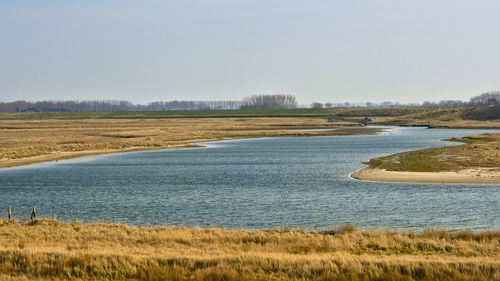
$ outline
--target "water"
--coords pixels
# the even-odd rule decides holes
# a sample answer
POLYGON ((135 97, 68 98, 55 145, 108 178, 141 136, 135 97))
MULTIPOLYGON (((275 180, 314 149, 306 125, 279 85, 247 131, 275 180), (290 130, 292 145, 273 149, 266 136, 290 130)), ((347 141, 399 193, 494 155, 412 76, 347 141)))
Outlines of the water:
POLYGON ((363 167, 362 162, 374 157, 403 151, 454 144, 439 139, 482 133, 487 130, 458 130, 411 128, 395 128, 388 133, 370 136, 294 137, 284 138, 268 138, 210 143, 204 148, 125 153, 40 164, 0 170, 0 215, 10 205, 36 206, 40 215, 53 215, 62 220, 110 221, 134 224, 160 224, 257 229, 279 227, 299 227, 318 230, 353 222, 361 227, 376 227, 409 230, 421 230, 428 227, 442 227, 452 229, 500 229, 500 185, 383 183, 356 181, 347 176, 352 172, 363 167))

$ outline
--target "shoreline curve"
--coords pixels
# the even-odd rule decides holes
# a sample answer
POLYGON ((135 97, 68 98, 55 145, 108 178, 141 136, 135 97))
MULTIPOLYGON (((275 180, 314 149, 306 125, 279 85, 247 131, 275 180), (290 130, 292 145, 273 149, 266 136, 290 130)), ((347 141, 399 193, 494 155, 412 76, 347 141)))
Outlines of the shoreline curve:
POLYGON ((454 184, 500 184, 500 169, 496 168, 481 168, 467 169, 458 171, 436 172, 421 172, 399 171, 388 171, 384 169, 373 168, 367 167, 354 172, 349 175, 352 178, 357 180, 379 182, 392 182, 415 183, 431 183, 454 184))

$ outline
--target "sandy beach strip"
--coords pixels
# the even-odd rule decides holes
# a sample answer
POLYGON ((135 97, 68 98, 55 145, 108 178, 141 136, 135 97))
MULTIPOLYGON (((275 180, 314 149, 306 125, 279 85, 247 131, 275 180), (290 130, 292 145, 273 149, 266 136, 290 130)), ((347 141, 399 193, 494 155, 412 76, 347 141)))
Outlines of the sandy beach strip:
POLYGON ((182 144, 180 145, 174 145, 162 147, 131 147, 120 149, 108 149, 96 150, 74 151, 62 151, 53 153, 30 157, 14 159, 4 159, 0 161, 0 169, 16 167, 42 163, 55 161, 62 160, 74 159, 82 157, 95 156, 106 154, 123 153, 127 152, 146 151, 159 150, 170 149, 193 148, 204 147, 200 145, 186 144, 182 144))
POLYGON ((352 173, 350 176, 355 179, 368 181, 385 182, 400 182, 423 183, 451 183, 474 184, 500 184, 500 169, 496 168, 484 168, 468 169, 459 171, 441 172, 419 172, 397 171, 388 171, 384 169, 369 168, 365 168, 352 173))

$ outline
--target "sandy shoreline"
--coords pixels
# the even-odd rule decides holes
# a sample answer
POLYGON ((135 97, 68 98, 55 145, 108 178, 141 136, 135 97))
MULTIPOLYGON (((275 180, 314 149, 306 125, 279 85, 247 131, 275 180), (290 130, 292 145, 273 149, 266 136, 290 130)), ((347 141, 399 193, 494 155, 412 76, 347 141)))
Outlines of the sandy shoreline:
POLYGON ((350 176, 355 179, 368 181, 385 182, 400 182, 423 183, 450 183, 473 184, 500 184, 500 169, 496 168, 480 168, 449 172, 419 172, 397 171, 388 171, 384 169, 369 168, 365 168, 352 173, 350 176))
POLYGON ((153 148, 149 147, 133 147, 121 149, 115 149, 93 150, 84 151, 62 152, 57 152, 49 154, 25 158, 3 160, 0 165, 0 169, 31 165, 54 161, 72 159, 89 156, 94 156, 108 154, 141 151, 161 150, 166 149, 173 149, 188 148, 201 147, 203 146, 185 144, 187 145, 183 145, 164 147, 157 147, 153 148))

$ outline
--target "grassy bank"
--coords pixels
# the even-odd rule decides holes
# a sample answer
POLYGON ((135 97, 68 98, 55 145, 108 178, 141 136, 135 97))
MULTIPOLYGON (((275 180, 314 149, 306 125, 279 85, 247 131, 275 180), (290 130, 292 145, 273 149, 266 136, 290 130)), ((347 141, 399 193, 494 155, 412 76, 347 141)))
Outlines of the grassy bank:
POLYGON ((368 230, 359 232, 352 226, 324 232, 307 232, 299 230, 270 230, 264 231, 234 230, 175 227, 137 227, 124 225, 99 223, 87 225, 80 223, 62 223, 50 220, 43 220, 28 224, 17 222, 0 221, 0 280, 7 280, 324 280, 500 280, 500 231, 474 233, 467 231, 448 231, 432 229, 419 233, 368 230))
POLYGON ((448 141, 463 142, 463 145, 427 149, 400 153, 388 156, 372 159, 367 164, 372 168, 384 169, 388 171, 432 172, 459 171, 467 169, 487 169, 500 172, 500 133, 490 133, 486 134, 451 139, 448 141))

